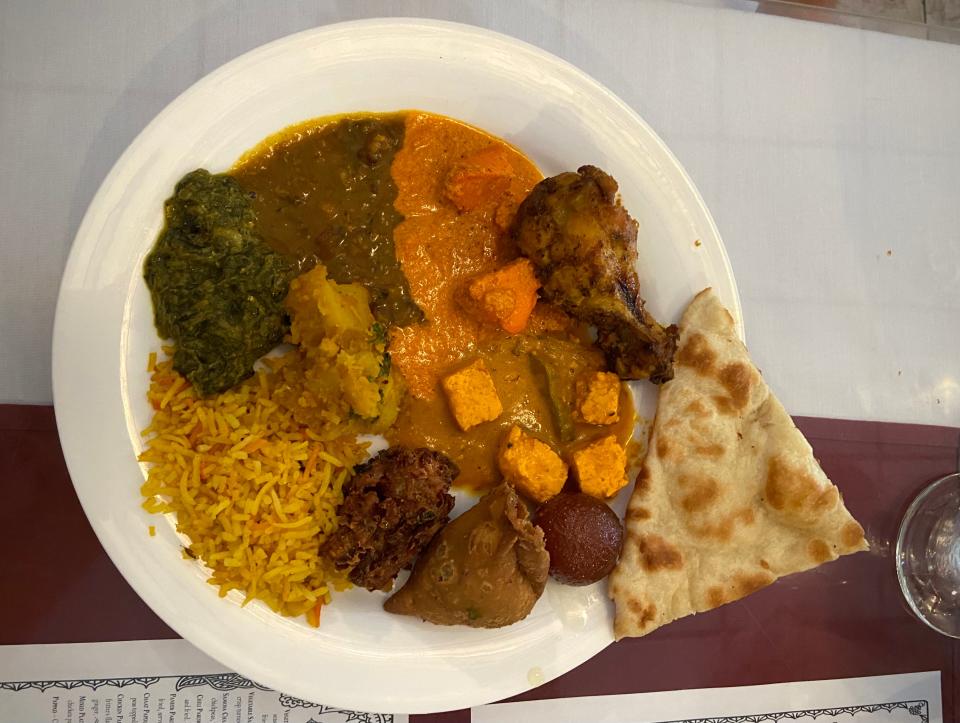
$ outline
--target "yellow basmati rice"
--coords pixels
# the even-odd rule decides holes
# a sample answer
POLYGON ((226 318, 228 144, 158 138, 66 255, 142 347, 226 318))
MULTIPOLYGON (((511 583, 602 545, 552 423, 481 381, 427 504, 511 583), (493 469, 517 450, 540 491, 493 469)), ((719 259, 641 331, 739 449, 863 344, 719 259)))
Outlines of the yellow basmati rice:
MULTIPOLYGON (((331 571, 317 551, 336 526, 343 485, 353 469, 365 456, 365 448, 351 436, 321 442, 274 400, 279 375, 264 369, 227 392, 208 399, 198 398, 190 384, 172 368, 171 360, 158 361, 152 354, 148 365, 152 375, 148 398, 156 412, 144 434, 148 443, 139 460, 149 464, 148 477, 141 489, 149 513, 175 513, 177 529, 191 540, 183 555, 202 560, 210 569, 209 583, 219 587, 221 597, 236 588, 245 594, 245 603, 258 598, 283 615, 297 616, 305 613, 310 624, 318 625, 321 606, 329 601, 331 586, 341 589, 348 585, 331 571)), ((283 358, 266 362, 275 369, 288 363, 283 358)))

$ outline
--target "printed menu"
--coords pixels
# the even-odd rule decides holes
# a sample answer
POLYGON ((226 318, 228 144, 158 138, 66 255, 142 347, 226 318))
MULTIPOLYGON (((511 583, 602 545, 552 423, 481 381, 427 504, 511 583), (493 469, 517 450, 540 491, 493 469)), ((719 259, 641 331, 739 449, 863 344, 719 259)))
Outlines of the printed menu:
MULTIPOLYGON (((226 669, 182 639, 82 644, 0 646, 0 723, 408 723, 408 716, 350 710, 305 700, 269 688, 226 669)), ((583 723, 787 723, 820 723, 843 720, 852 723, 942 723, 939 671, 898 675, 753 686, 526 701, 482 706, 470 710, 471 723, 583 723)))
POLYGON ((354 711, 307 701, 268 688, 220 666, 184 640, 165 640, 79 644, 12 646, 0 646, 0 723, 348 723, 407 723, 407 716, 354 711))
POLYGON ((942 723, 939 671, 919 673, 830 680, 782 683, 778 684, 528 701, 483 706, 472 710, 472 723, 580 723, 587 721, 594 723, 928 723, 942 723))

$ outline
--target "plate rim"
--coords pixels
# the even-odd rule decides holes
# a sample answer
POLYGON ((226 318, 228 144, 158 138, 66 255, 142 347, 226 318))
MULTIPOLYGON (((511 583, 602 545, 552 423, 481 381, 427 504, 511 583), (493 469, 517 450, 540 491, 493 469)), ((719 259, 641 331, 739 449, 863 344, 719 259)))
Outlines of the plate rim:
MULTIPOLYGON (((736 322, 739 335, 743 338, 743 320, 739 289, 726 248, 713 218, 693 180, 666 144, 638 113, 604 85, 571 63, 543 49, 507 34, 468 24, 424 18, 400 18, 382 17, 326 24, 290 34, 251 49, 221 65, 192 84, 166 105, 137 135, 118 158, 102 181, 91 201, 75 234, 60 283, 53 329, 52 373, 54 410, 68 471, 85 515, 111 561, 126 581, 155 614, 181 636, 218 661, 232 660, 229 650, 213 635, 200 640, 196 635, 184 636, 179 619, 158 610, 152 593, 146 592, 137 575, 127 575, 106 543, 100 520, 89 507, 91 503, 75 480, 76 458, 75 430, 71 430, 65 422, 64 404, 68 394, 61 378, 67 365, 63 363, 65 336, 63 327, 65 298, 71 293, 68 282, 85 260, 84 256, 89 250, 79 242, 90 235, 90 227, 99 207, 105 203, 107 191, 117 182, 123 168, 132 159, 156 127, 194 96, 203 94, 233 70, 298 40, 356 28, 367 31, 385 28, 395 31, 399 28, 435 30, 469 35, 524 52, 568 74, 590 87, 646 132, 647 136, 679 176, 709 231, 716 240, 721 265, 732 295, 730 310, 736 322)), ((439 706, 398 705, 366 707, 362 706, 356 709, 390 713, 426 713, 472 706, 492 702, 481 690, 457 699, 457 704, 444 703, 439 706)), ((613 641, 612 632, 606 644, 583 657, 565 671, 550 671, 538 684, 546 683, 598 654, 613 641)), ((495 699, 512 696, 531 687, 511 685, 495 692, 495 699)), ((256 680, 272 681, 276 679, 265 670, 256 680)), ((257 666, 245 664, 239 668, 250 670, 257 666)), ((222 663, 232 669, 235 665, 222 663)))

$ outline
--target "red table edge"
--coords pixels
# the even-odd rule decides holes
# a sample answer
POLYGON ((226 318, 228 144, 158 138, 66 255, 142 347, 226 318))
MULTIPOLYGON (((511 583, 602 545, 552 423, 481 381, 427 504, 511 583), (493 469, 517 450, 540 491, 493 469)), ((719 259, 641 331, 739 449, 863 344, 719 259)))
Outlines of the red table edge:
MULTIPOLYGON (((884 444, 895 443, 944 448, 956 448, 960 454, 960 428, 932 425, 923 425, 808 417, 794 417, 794 421, 811 441, 822 439, 884 444)), ((53 405, 11 404, 0 404, 0 431, 42 432, 47 433, 57 431, 53 405)), ((469 720, 467 711, 454 711, 449 713, 426 716, 411 716, 413 721, 437 723, 469 720)), ((960 645, 953 646, 953 666, 955 671, 960 661, 960 645)), ((960 710, 951 711, 944 709, 944 720, 959 719, 960 710)))

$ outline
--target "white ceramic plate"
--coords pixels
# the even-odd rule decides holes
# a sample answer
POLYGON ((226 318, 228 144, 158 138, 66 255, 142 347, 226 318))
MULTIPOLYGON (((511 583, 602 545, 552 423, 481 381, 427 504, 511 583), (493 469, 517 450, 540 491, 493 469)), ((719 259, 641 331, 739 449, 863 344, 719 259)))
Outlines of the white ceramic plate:
MULTIPOLYGON (((740 322, 739 300, 730 266, 714 223, 690 179, 656 134, 624 103, 582 72, 546 52, 504 36, 468 26, 415 20, 377 20, 327 26, 285 38, 243 55, 198 82, 167 107, 127 149, 100 188, 81 225, 62 281, 55 325, 53 367, 56 414, 64 453, 80 500, 102 544, 132 587, 174 630, 216 659, 246 676, 297 697, 342 707, 381 712, 430 712, 466 707, 505 698, 572 669, 612 643, 612 611, 602 583, 584 590, 551 585, 530 616, 516 625, 493 631, 438 627, 381 611, 382 596, 359 591, 337 596, 316 630, 299 620, 283 619, 257 603, 241 608, 236 597, 220 599, 199 564, 183 560, 173 526, 140 510, 140 431, 148 422, 146 358, 158 346, 149 298, 141 276, 142 261, 161 227, 163 202, 183 173, 198 167, 227 170, 242 152, 286 125, 317 116, 358 110, 381 111, 416 108, 456 117, 503 137, 527 153, 547 175, 592 162, 619 180, 624 204, 640 222, 639 273, 649 308, 662 321, 676 320, 694 293, 711 284, 740 322), (159 525, 156 538, 147 535, 149 524, 159 525)), ((641 384, 641 408, 652 409, 655 390, 641 384)))

